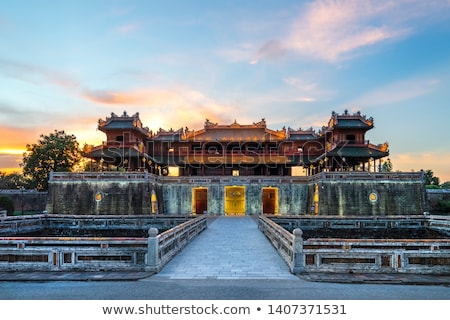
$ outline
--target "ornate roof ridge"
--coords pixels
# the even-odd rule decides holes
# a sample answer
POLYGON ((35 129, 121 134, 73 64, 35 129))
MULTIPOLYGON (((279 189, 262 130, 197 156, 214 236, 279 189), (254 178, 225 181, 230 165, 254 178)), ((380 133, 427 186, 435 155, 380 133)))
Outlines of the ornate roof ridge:
POLYGON ((350 119, 359 120, 369 126, 373 126, 374 119, 371 117, 367 118, 367 116, 362 114, 359 110, 353 114, 349 113, 347 109, 345 109, 343 114, 339 114, 334 111, 332 111, 332 115, 331 120, 333 120, 333 124, 335 125, 338 123, 339 119, 350 119))

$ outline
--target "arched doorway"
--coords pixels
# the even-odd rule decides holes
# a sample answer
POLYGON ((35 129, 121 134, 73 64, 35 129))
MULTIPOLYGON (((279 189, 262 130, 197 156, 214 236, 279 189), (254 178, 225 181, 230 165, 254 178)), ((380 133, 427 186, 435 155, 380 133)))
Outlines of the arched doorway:
POLYGON ((225 186, 225 215, 245 215, 245 186, 225 186))

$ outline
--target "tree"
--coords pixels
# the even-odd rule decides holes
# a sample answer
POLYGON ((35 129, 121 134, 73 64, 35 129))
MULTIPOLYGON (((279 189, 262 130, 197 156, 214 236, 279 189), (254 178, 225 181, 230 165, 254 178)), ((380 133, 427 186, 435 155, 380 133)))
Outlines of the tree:
POLYGON ((424 170, 424 175, 425 185, 430 186, 439 186, 440 182, 438 177, 435 177, 433 171, 431 170, 426 170, 425 172, 424 170))
POLYGON ((30 185, 30 180, 25 178, 23 174, 15 172, 8 174, 1 172, 0 173, 0 189, 16 189, 22 187, 26 189, 28 189, 30 185))
POLYGON ((75 165, 80 161, 82 154, 78 143, 74 135, 69 135, 62 131, 56 130, 48 135, 41 134, 37 144, 27 145, 27 151, 23 156, 23 172, 26 177, 30 177, 32 182, 33 187, 39 190, 47 190, 50 171, 59 172, 68 172, 72 171, 75 165))
POLYGON ((450 189, 450 181, 446 181, 448 182, 444 182, 441 186, 441 188, 446 189, 450 189))
POLYGON ((389 157, 387 160, 387 161, 382 164, 382 172, 392 172, 393 170, 393 165, 389 157))

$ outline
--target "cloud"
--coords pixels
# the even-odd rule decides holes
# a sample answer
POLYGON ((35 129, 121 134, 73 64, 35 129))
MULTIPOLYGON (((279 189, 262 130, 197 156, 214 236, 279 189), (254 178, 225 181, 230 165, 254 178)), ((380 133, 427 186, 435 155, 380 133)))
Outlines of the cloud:
POLYGON ((438 79, 424 77, 424 78, 409 79, 395 82, 366 93, 346 104, 347 106, 362 105, 367 108, 372 107, 377 107, 394 103, 405 101, 425 95, 435 90, 440 83, 438 79))
POLYGON ((261 41, 259 45, 254 41, 249 41, 245 46, 241 45, 236 49, 222 51, 232 62, 245 61, 252 64, 256 64, 262 60, 270 60, 277 59, 289 53, 297 55, 326 61, 332 63, 353 58, 361 54, 363 50, 390 41, 398 41, 413 34, 420 25, 426 23, 433 23, 437 17, 444 16, 450 7, 449 3, 437 0, 424 1, 420 0, 317 0, 303 5, 298 16, 287 23, 287 30, 279 29, 277 38, 271 32, 272 40, 261 41))
POLYGON ((200 92, 183 86, 174 86, 167 88, 143 88, 128 92, 117 90, 95 90, 87 89, 83 91, 84 97, 94 102, 110 106, 120 105, 123 109, 123 105, 140 109, 144 109, 147 111, 140 114, 149 118, 148 124, 143 120, 144 125, 151 127, 160 126, 178 126, 183 127, 187 125, 196 127, 202 126, 205 118, 221 122, 226 121, 230 121, 228 114, 236 114, 235 106, 222 104, 200 92))
POLYGON ((243 43, 233 48, 223 49, 218 51, 219 56, 223 57, 229 62, 233 63, 245 61, 251 64, 255 64, 258 63, 257 54, 255 54, 256 48, 254 44, 248 43, 243 43))
POLYGON ((75 79, 60 72, 46 68, 33 64, 26 63, 18 61, 0 58, 0 73, 12 78, 18 79, 23 81, 39 85, 46 84, 50 84, 55 85, 61 87, 70 88, 77 87, 78 83, 75 79))
POLYGON ((140 27, 141 26, 137 23, 128 23, 130 24, 125 24, 120 26, 116 29, 119 34, 123 34, 124 35, 133 33, 139 29, 140 27))
POLYGON ((341 0, 339 1, 317 1, 307 5, 304 12, 292 25, 290 33, 286 40, 286 46, 299 54, 333 62, 353 55, 358 49, 376 44, 387 40, 401 37, 406 35, 411 31, 403 25, 397 25, 395 13, 403 3, 399 1, 394 2, 386 1, 377 1, 341 0))

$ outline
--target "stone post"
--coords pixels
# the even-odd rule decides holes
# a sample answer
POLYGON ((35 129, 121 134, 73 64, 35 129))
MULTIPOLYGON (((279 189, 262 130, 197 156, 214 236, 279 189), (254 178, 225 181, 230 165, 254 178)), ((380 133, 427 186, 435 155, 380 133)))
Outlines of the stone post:
POLYGON ((297 228, 293 230, 294 239, 293 248, 293 262, 291 268, 291 272, 295 274, 297 273, 301 273, 305 271, 303 247, 303 237, 302 239, 303 232, 301 229, 297 228))
POLYGON ((147 253, 145 271, 158 272, 160 271, 161 262, 159 256, 159 241, 157 236, 159 232, 157 228, 150 228, 148 232, 149 235, 148 240, 148 249, 147 253))

